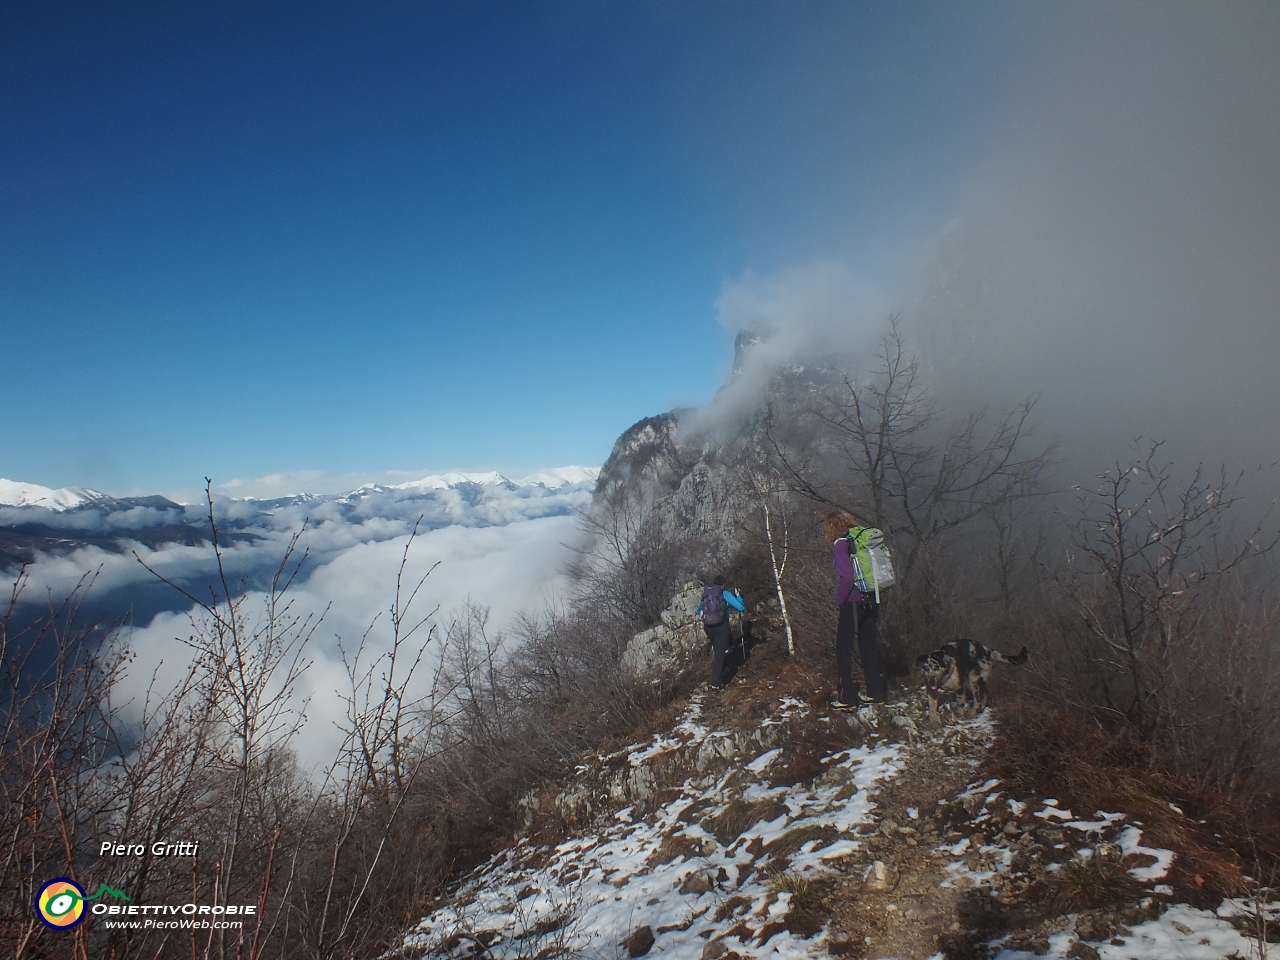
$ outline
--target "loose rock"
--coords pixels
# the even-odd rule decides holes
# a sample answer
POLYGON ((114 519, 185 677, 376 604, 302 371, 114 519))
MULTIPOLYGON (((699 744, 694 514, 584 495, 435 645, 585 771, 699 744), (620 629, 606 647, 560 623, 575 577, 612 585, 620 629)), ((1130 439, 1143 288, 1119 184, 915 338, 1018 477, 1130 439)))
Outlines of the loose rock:
POLYGON ((646 955, 652 947, 655 941, 655 936, 650 926, 646 925, 638 928, 622 942, 628 952, 628 956, 634 958, 646 955))

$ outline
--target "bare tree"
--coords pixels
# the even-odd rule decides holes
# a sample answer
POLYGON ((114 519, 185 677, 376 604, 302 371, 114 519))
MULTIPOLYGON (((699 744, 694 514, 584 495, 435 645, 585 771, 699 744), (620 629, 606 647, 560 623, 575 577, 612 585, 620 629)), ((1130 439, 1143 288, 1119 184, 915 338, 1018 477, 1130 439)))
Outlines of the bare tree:
MULTIPOLYGON (((200 809, 212 789, 206 763, 215 710, 210 686, 202 683, 198 666, 192 663, 171 688, 160 685, 158 665, 135 716, 130 720, 130 704, 117 703, 113 688, 105 692, 100 718, 113 746, 112 754, 92 773, 102 800, 94 809, 93 836, 100 838, 142 840, 143 850, 141 856, 112 859, 110 872, 98 878, 129 892, 132 900, 143 901, 177 895, 190 888, 190 871, 154 853, 153 844, 172 838, 199 836, 200 809)), ((107 937, 104 949, 109 956, 131 956, 143 938, 138 931, 114 929, 107 937)), ((126 647, 125 659, 132 657, 126 647)))
POLYGON ((943 420, 936 401, 923 386, 918 360, 907 353, 896 316, 882 342, 875 369, 864 381, 845 374, 842 391, 824 396, 812 414, 823 427, 823 444, 838 470, 838 478, 824 491, 805 478, 793 475, 815 499, 854 507, 874 525, 906 537, 910 547, 900 562, 907 577, 921 558, 947 534, 1015 499, 1033 495, 1052 448, 1028 449, 1035 400, 1027 400, 994 420, 985 408, 955 420, 943 420))
POLYGON ((746 444, 738 461, 739 482, 748 490, 759 511, 761 525, 757 532, 745 524, 748 534, 759 537, 767 548, 770 571, 787 641, 788 655, 795 655, 795 636, 788 608, 784 580, 791 547, 791 519, 793 511, 790 494, 781 468, 771 449, 757 440, 746 444))
MULTIPOLYGON (((310 664, 305 652, 325 614, 295 611, 289 592, 308 555, 296 553, 305 526, 291 538, 261 600, 262 610, 253 611, 254 597, 242 582, 233 587, 228 579, 218 533, 210 482, 206 477, 206 502, 217 575, 207 600, 195 596, 152 569, 135 553, 135 559, 157 578, 173 587, 195 604, 191 612, 191 633, 182 641, 192 653, 193 686, 207 710, 208 729, 201 761, 214 775, 214 802, 209 805, 209 831, 219 839, 210 895, 215 906, 239 897, 257 900, 266 895, 275 851, 295 801, 293 759, 290 744, 305 719, 305 704, 295 701, 296 687, 310 664)), ((232 945, 224 931, 210 931, 203 953, 226 956, 232 945)), ((248 945, 242 927, 234 948, 239 955, 259 945, 258 931, 248 945)))
POLYGON ((652 495, 642 484, 619 482, 609 486, 584 519, 585 544, 576 548, 577 556, 571 570, 580 597, 588 598, 616 609, 631 626, 642 629, 659 622, 660 614, 690 571, 692 565, 690 544, 666 523, 663 512, 655 506, 652 495))
POLYGON ((1230 478, 1224 469, 1211 476, 1198 466, 1184 484, 1175 483, 1170 465, 1159 460, 1160 444, 1154 441, 1130 463, 1119 464, 1099 476, 1096 489, 1082 489, 1066 570, 1059 578, 1082 624, 1089 644, 1081 649, 1093 668, 1103 712, 1148 739, 1167 728, 1176 707, 1170 695, 1171 671, 1181 665, 1194 640, 1206 632, 1215 594, 1225 581, 1275 548, 1278 537, 1265 535, 1261 520, 1245 537, 1232 537, 1227 525, 1231 508, 1240 501, 1236 491, 1240 477, 1230 478))
POLYGON ((309 925, 313 956, 323 958, 384 947, 388 926, 394 923, 380 907, 401 902, 395 891, 413 888, 411 878, 398 870, 383 870, 423 766, 434 760, 443 691, 439 658, 431 682, 420 692, 416 680, 427 650, 438 638, 434 620, 438 607, 420 616, 413 606, 437 562, 415 583, 405 582, 410 552, 418 532, 420 517, 405 545, 388 614, 391 630, 390 647, 376 656, 366 657, 376 619, 353 652, 339 645, 350 688, 341 694, 346 716, 337 724, 345 735, 334 762, 326 772, 315 803, 324 810, 329 830, 324 861, 318 874, 318 916, 301 918, 309 925), (414 642, 425 627, 425 636, 414 642))
POLYGON ((28 581, 25 565, 16 578, 0 619, 0 801, 0 936, 18 960, 71 950, 71 956, 85 960, 90 956, 88 931, 77 927, 68 946, 65 937, 54 943, 31 909, 40 880, 64 875, 81 860, 79 852, 92 837, 91 826, 104 800, 92 773, 116 748, 109 730, 102 724, 101 703, 124 667, 125 657, 112 642, 116 628, 101 633, 78 619, 81 603, 95 576, 87 573, 60 602, 49 596, 42 616, 19 606, 28 581))
MULTIPOLYGON (((871 371, 863 375, 833 373, 830 387, 796 415, 765 417, 762 430, 773 459, 790 489, 815 505, 848 510, 885 531, 894 552, 899 584, 895 592, 910 604, 895 604, 894 618, 911 617, 922 629, 937 629, 941 620, 958 615, 956 590, 973 591, 980 580, 997 580, 999 570, 978 570, 979 545, 995 531, 1002 537, 1006 573, 1014 530, 1008 523, 1011 505, 1037 497, 1053 448, 1033 445, 1033 399, 995 417, 986 408, 958 418, 943 417, 937 402, 924 385, 918 361, 908 353, 896 318, 892 318, 871 371)), ((987 552, 987 561, 1002 559, 1000 549, 987 552)), ((885 636, 904 632, 890 628, 885 636)))

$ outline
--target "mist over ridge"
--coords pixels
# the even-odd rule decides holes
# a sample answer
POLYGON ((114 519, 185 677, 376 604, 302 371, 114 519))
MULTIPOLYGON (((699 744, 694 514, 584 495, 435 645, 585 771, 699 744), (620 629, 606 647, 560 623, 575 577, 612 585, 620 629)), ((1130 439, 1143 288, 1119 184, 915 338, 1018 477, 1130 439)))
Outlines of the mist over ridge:
MULTIPOLYGON (((748 271, 726 283, 716 306, 720 322, 729 332, 764 331, 738 376, 703 414, 748 404, 773 372, 789 364, 820 362, 837 354, 852 368, 873 355, 890 315, 898 315, 907 345, 919 357, 927 384, 945 407, 1006 409, 1034 395, 1042 435, 1058 440, 1061 478, 1082 483, 1127 454, 1138 436, 1164 441, 1164 453, 1181 468, 1225 463, 1235 470, 1280 461, 1280 161, 1280 10, 1260 4, 1221 9, 1181 4, 1162 8, 1166 16, 1151 19, 1138 7, 1091 7, 1088 19, 1060 10, 1013 11, 1001 29, 1009 53, 988 141, 979 155, 962 159, 956 203, 904 248, 887 232, 885 257, 866 261, 831 255, 770 272, 748 271)), ((1273 475, 1253 492, 1272 500, 1277 486, 1273 475)))

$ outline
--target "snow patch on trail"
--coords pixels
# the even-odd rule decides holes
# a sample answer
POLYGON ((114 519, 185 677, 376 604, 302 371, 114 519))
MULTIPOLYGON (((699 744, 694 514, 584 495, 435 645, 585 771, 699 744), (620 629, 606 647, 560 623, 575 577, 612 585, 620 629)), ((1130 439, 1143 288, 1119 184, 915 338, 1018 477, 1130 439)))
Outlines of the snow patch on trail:
POLYGON ((1172 864, 1174 854, 1167 850, 1142 846, 1140 840, 1142 831, 1138 827, 1130 825, 1125 828, 1117 839, 1125 855, 1134 854, 1150 856, 1155 858, 1155 862, 1148 866, 1131 868, 1129 873, 1143 883, 1165 878, 1172 864))
MULTIPOLYGON (((1221 916, 1183 904, 1174 904, 1160 917, 1135 926, 1126 934, 1119 935, 1111 941, 1093 945, 1099 960, 1222 960, 1226 958, 1258 958, 1258 944, 1244 936, 1221 916)), ((1045 954, 1016 949, 999 949, 992 960, 1066 960, 1080 955, 1073 952, 1077 938, 1068 930, 1048 938, 1049 949, 1045 954)), ((1263 960, 1280 960, 1280 944, 1268 944, 1263 960)))
MULTIPOLYGON (((673 729, 579 765, 580 779, 564 787, 552 811, 586 809, 578 834, 552 847, 526 837, 473 872, 445 903, 410 930, 390 957, 441 960, 517 960, 522 957, 659 955, 675 960, 825 957, 862 935, 806 891, 807 887, 859 897, 894 889, 900 878, 893 856, 895 844, 918 846, 931 857, 933 889, 949 891, 939 902, 1012 902, 1060 876, 1062 868, 1102 856, 1122 866, 1151 892, 1139 902, 1047 918, 994 939, 969 926, 969 946, 997 960, 1078 960, 1095 957, 1099 960, 1280 960, 1280 944, 1260 949, 1247 933, 1259 910, 1273 922, 1280 919, 1280 904, 1225 901, 1216 913, 1168 902, 1174 891, 1163 883, 1175 858, 1171 851, 1142 845, 1142 824, 1112 811, 1079 816, 1055 798, 1016 797, 996 778, 977 781, 922 808, 913 804, 892 815, 915 825, 900 827, 886 811, 880 792, 925 743, 948 763, 975 764, 995 726, 989 715, 891 743, 899 715, 878 711, 826 715, 791 697, 761 704, 753 727, 720 729, 709 701, 696 695, 673 729), (796 785, 785 785, 798 752, 792 739, 821 724, 858 724, 867 737, 861 746, 832 750, 796 785), (586 798, 585 806, 567 808, 561 804, 586 798)), ((899 903, 882 901, 879 908, 898 917, 899 903)))
MULTIPOLYGON (((873 792, 901 769, 905 747, 874 742, 832 755, 814 782, 775 787, 757 778, 740 787, 733 782, 745 771, 760 777, 781 752, 771 749, 723 774, 690 777, 674 790, 677 795, 636 822, 627 808, 599 830, 548 849, 524 839, 473 874, 448 905, 432 913, 406 936, 402 950, 407 955, 468 956, 480 946, 494 960, 533 955, 551 945, 575 955, 614 956, 623 940, 643 925, 652 929, 664 957, 697 960, 712 935, 743 957, 772 956, 795 958, 827 955, 822 936, 805 938, 781 928, 793 897, 787 886, 830 870, 830 862, 861 850, 860 829, 872 824, 873 792), (755 819, 724 846, 715 838, 717 816, 755 819)), ((665 752, 730 734, 701 723, 701 705, 697 700, 670 736, 658 736, 630 751, 629 762, 639 765, 665 752)), ((809 710, 798 701, 780 701, 774 715, 809 710)))

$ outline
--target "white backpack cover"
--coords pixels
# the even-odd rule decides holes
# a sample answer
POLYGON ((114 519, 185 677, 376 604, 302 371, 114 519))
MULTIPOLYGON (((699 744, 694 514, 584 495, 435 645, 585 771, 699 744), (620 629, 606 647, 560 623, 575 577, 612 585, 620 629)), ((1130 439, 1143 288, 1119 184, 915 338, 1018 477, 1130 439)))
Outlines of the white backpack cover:
POLYGON ((849 548, 854 570, 855 585, 862 595, 875 595, 876 603, 880 602, 880 591, 894 584, 895 578, 891 556, 882 531, 877 528, 856 527, 849 530, 849 548))

